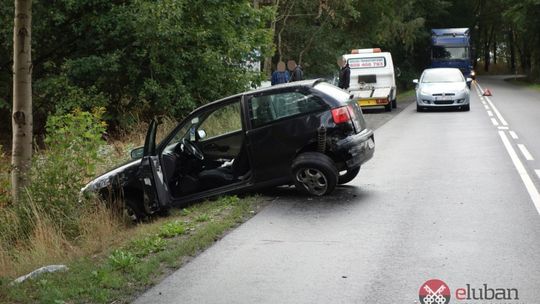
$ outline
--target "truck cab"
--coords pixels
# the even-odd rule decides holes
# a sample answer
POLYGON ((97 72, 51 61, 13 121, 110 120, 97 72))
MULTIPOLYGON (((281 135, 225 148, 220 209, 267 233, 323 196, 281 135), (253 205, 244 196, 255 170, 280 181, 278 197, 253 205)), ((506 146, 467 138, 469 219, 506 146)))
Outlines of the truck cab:
POLYGON ((396 85, 394 67, 391 53, 387 52, 383 52, 378 48, 372 49, 358 49, 352 50, 350 54, 343 55, 350 68, 350 82, 348 90, 354 97, 358 99, 359 105, 364 108, 383 106, 386 111, 391 111, 392 108, 396 108, 396 85))
POLYGON ((470 43, 470 36, 468 28, 446 28, 444 29, 432 29, 431 36, 431 63, 430 68, 457 68, 461 70, 465 78, 475 79, 475 74, 472 65, 472 51, 470 43))

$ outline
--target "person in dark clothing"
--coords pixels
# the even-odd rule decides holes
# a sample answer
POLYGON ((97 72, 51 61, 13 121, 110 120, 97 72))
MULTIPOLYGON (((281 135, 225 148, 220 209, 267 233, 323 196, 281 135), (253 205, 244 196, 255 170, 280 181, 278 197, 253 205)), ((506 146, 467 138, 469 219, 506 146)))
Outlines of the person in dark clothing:
POLYGON ((340 88, 345 90, 349 88, 350 84, 350 68, 348 63, 343 57, 340 61, 340 66, 342 67, 339 73, 339 83, 338 85, 340 88))
POLYGON ((285 65, 285 63, 280 61, 277 66, 277 70, 272 73, 271 81, 271 85, 273 85, 285 83, 289 82, 289 74, 286 70, 285 65))
POLYGON ((291 74, 290 81, 290 82, 299 81, 303 80, 303 71, 300 65, 296 64, 297 63, 293 60, 289 60, 287 64, 287 66, 291 74))

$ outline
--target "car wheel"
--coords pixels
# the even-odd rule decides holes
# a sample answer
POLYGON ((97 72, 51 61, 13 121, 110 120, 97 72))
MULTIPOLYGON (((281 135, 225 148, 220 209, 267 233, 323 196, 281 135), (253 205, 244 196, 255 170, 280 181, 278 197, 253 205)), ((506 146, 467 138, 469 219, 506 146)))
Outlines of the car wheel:
POLYGON ((345 184, 353 180, 358 174, 360 170, 360 166, 359 166, 347 170, 344 174, 338 176, 338 184, 345 184))
POLYGON ((391 101, 386 105, 385 106, 384 105, 385 111, 390 112, 392 109, 392 103, 391 101))
POLYGON ((292 168, 292 173, 295 186, 299 191, 316 196, 322 196, 331 193, 337 184, 338 180, 338 172, 334 163, 327 155, 316 152, 306 152, 301 154, 293 161, 292 168))
POLYGON ((424 112, 424 109, 417 104, 416 107, 417 112, 424 112))
POLYGON ((397 100, 395 99, 393 100, 392 101, 392 108, 397 108, 397 100))
POLYGON ((147 219, 147 215, 140 203, 136 200, 132 198, 128 197, 124 198, 125 204, 124 214, 125 218, 135 223, 141 222, 147 219))
POLYGON ((469 104, 464 106, 462 108, 463 111, 470 111, 470 105, 469 104))

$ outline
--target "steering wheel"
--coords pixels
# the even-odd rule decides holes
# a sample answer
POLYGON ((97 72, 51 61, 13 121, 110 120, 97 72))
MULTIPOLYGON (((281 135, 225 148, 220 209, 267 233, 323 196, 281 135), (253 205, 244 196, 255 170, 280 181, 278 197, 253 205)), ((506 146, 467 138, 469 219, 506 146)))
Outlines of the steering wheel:
POLYGON ((203 159, 204 161, 204 155, 201 150, 187 139, 182 139, 182 143, 184 147, 184 151, 198 159, 202 161, 203 159))

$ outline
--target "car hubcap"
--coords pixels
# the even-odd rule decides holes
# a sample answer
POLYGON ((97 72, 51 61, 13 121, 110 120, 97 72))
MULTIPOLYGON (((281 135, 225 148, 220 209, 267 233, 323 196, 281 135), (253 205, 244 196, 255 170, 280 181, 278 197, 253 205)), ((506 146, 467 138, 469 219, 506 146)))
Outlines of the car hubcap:
POLYGON ((328 186, 327 184, 327 180, 324 174, 320 171, 316 169, 312 168, 305 168, 298 171, 296 177, 297 181, 301 183, 311 194, 319 196, 323 195, 326 191, 328 186))

